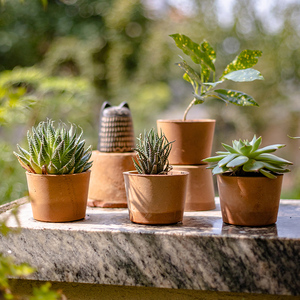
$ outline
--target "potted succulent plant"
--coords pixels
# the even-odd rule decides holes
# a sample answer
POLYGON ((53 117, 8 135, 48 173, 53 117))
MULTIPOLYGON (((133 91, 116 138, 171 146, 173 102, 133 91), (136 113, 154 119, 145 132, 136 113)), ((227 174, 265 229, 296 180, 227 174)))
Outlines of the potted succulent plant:
POLYGON ((82 134, 82 129, 79 133, 76 125, 71 124, 69 131, 64 123, 60 122, 56 128, 52 119, 45 122, 40 122, 37 127, 27 132, 28 147, 28 151, 17 145, 19 153, 14 152, 18 159, 22 167, 26 170, 26 174, 30 200, 34 219, 47 222, 67 222, 81 219, 85 217, 90 173, 90 168, 93 164, 89 160, 91 156, 91 146, 85 150, 85 140, 81 140, 82 134))
POLYGON ((286 166, 292 163, 271 153, 286 145, 279 144, 271 145, 258 149, 263 139, 254 137, 251 141, 245 140, 233 141, 232 146, 222 144, 226 151, 217 152, 217 156, 206 158, 204 161, 211 164, 212 173, 217 176, 218 185, 221 209, 223 221, 230 224, 249 226, 263 226, 275 223, 277 219, 283 174, 290 171, 286 166))
POLYGON ((163 131, 169 140, 176 140, 173 146, 170 156, 170 164, 176 164, 180 165, 184 164, 189 165, 203 164, 202 159, 211 155, 211 151, 214 132, 215 120, 208 119, 202 120, 186 120, 187 114, 194 105, 204 103, 206 99, 212 99, 214 98, 222 100, 226 103, 230 103, 241 106, 259 106, 252 97, 242 92, 229 89, 217 89, 216 87, 225 81, 229 80, 237 82, 243 82, 264 79, 260 72, 252 68, 258 61, 258 57, 262 56, 262 52, 257 50, 243 50, 225 69, 219 78, 216 80, 216 66, 215 68, 216 53, 210 44, 206 40, 199 44, 194 42, 188 37, 182 34, 173 34, 169 36, 175 41, 177 47, 182 50, 184 54, 190 57, 200 71, 200 74, 182 58, 182 61, 176 64, 185 72, 182 78, 192 84, 193 90, 193 98, 184 113, 183 120, 157 120, 158 129, 163 131))
POLYGON ((137 156, 137 161, 133 161, 137 171, 124 172, 124 178, 130 218, 132 222, 143 224, 173 224, 182 221, 186 194, 187 181, 188 173, 179 171, 171 171, 168 160, 169 155, 172 147, 171 142, 168 141, 164 134, 159 134, 152 128, 149 132, 145 132, 139 136, 137 145, 135 149, 137 156))

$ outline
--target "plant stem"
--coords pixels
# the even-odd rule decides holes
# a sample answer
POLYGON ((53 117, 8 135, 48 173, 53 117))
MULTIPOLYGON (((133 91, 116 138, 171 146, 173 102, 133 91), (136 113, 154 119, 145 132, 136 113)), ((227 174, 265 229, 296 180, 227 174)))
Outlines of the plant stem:
POLYGON ((186 121, 186 118, 187 114, 196 101, 196 98, 194 98, 191 102, 187 108, 184 113, 183 120, 184 121, 186 121))

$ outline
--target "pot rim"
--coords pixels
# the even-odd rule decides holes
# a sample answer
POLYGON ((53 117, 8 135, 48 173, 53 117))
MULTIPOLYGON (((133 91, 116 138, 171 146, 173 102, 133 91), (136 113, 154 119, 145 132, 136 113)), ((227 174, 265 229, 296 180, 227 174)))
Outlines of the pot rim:
MULTIPOLYGON (((277 178, 272 179, 265 176, 237 176, 231 175, 233 176, 227 175, 226 175, 223 173, 219 174, 216 175, 219 176, 220 176, 228 178, 245 179, 268 179, 273 180, 277 178)), ((276 174, 277 177, 281 177, 285 174, 276 174)), ((231 173, 226 173, 229 174, 231 173)))
POLYGON ((39 174, 31 173, 27 171, 25 172, 28 176, 45 177, 67 177, 76 175, 78 176, 92 172, 91 171, 90 169, 86 171, 85 172, 69 174, 39 174))
POLYGON ((135 176, 144 177, 162 177, 179 176, 185 176, 189 175, 189 172, 185 171, 169 171, 169 173, 167 174, 139 174, 137 171, 133 170, 134 171, 129 171, 123 172, 123 175, 135 176))
POLYGON ((164 123, 203 123, 207 122, 210 123, 214 123, 217 121, 214 119, 191 119, 183 121, 182 119, 158 119, 157 122, 164 123))

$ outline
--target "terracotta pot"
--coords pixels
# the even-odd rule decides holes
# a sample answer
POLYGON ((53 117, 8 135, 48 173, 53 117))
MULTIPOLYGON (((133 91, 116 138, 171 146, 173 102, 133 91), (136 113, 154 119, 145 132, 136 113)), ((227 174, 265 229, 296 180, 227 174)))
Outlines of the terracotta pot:
POLYGON ((202 159, 209 157, 211 153, 215 124, 215 120, 205 119, 201 120, 189 120, 185 121, 179 120, 157 120, 158 133, 161 128, 169 141, 175 141, 173 144, 169 159, 170 164, 179 165, 185 164, 190 165, 203 164, 202 159))
POLYGON ((222 175, 217 175, 222 217, 224 222, 235 225, 252 226, 263 226, 273 224, 277 221, 277 217, 280 199, 281 190, 283 175, 278 175, 276 179, 270 179, 266 177, 244 177, 222 175))
POLYGON ((135 171, 131 171, 129 172, 124 172, 124 176, 129 212, 130 220, 135 223, 156 225, 161 224, 173 224, 182 221, 183 217, 184 207, 185 202, 188 173, 186 172, 173 171, 168 173, 168 175, 149 175, 139 174, 135 171))
POLYGON ((207 165, 172 165, 174 171, 185 171, 189 173, 188 180, 187 193, 185 205, 185 211, 202 211, 215 209, 215 195, 214 190, 213 179, 211 171, 207 169, 207 165))
POLYGON ((82 173, 62 175, 48 175, 34 174, 26 172, 27 181, 32 210, 33 214, 33 218, 39 221, 50 222, 68 222, 82 219, 85 217, 88 192, 89 180, 91 171, 89 171, 82 173))
POLYGON ((119 153, 106 153, 93 150, 91 160, 93 161, 93 165, 91 169, 91 175, 88 200, 88 206, 94 207, 119 208, 127 208, 127 202, 123 176, 123 172, 133 170, 134 166, 132 159, 136 157, 135 152, 119 153))

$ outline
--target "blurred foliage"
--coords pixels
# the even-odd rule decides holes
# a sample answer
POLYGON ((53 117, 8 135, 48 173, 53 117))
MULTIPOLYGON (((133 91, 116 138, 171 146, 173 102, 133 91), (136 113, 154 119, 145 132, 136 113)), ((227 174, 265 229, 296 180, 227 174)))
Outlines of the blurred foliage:
MULTIPOLYGON (((288 146, 282 151, 284 156, 295 163, 293 172, 286 176, 285 184, 286 190, 293 191, 289 196, 300 197, 300 191, 296 190, 300 158, 296 142, 288 140, 287 135, 300 135, 298 98, 300 73, 300 0, 286 1, 275 0, 270 2, 245 0, 238 1, 202 0, 163 0, 159 1, 145 0, 49 0, 46 10, 40 0, 21 1, 10 0, 1 5, 0 32, 0 71, 10 70, 37 69, 50 78, 60 78, 60 88, 66 84, 63 80, 80 78, 90 84, 82 92, 73 94, 68 91, 54 95, 31 93, 30 89, 22 96, 24 85, 20 83, 14 91, 16 97, 20 96, 26 101, 36 101, 34 108, 22 110, 13 126, 0 129, 1 136, 7 150, 22 140, 28 128, 47 117, 79 123, 83 128, 89 143, 96 147, 98 135, 98 119, 101 105, 105 99, 116 105, 126 100, 132 109, 136 133, 151 128, 158 118, 180 118, 182 110, 186 107, 192 94, 189 85, 181 80, 182 72, 174 65, 178 60, 178 51, 168 35, 177 32, 187 35, 196 42, 206 39, 216 48, 218 73, 243 49, 261 49, 263 54, 256 68, 263 73, 266 81, 236 86, 231 84, 229 88, 242 90, 255 98, 261 107, 224 107, 222 103, 208 103, 200 108, 192 108, 190 118, 213 118, 217 119, 214 151, 222 142, 229 143, 238 136, 247 139, 255 134, 262 135, 266 144, 284 143, 288 146)), ((0 186, 11 186, 13 180, 21 184, 19 195, 23 195, 26 188, 24 181, 20 181, 22 170, 14 171, 17 164, 8 160, 8 164, 3 161, 0 165, 9 165, 11 177, 1 182, 0 186)), ((12 200, 17 194, 13 192, 4 201, 12 200)), ((14 114, 6 118, 14 118, 14 114)))

